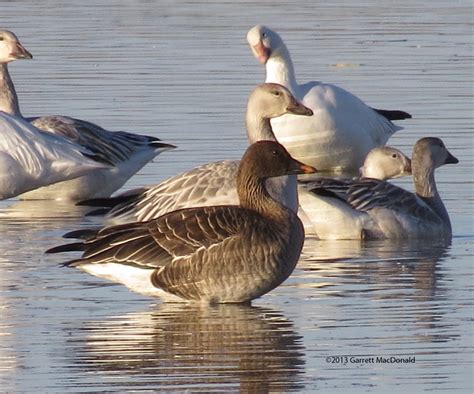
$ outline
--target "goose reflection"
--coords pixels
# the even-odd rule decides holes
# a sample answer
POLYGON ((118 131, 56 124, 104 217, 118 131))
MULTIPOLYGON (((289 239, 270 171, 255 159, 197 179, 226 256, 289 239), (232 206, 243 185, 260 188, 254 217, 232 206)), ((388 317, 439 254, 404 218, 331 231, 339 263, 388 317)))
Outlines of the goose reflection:
POLYGON ((40 219, 63 219, 80 218, 88 211, 84 207, 76 206, 70 202, 64 201, 38 200, 5 200, 0 202, 0 220, 6 220, 10 219, 15 220, 25 220, 30 221, 40 219))
MULTIPOLYGON (((306 241, 304 255, 298 266, 301 273, 300 279, 295 285, 301 287, 317 287, 317 297, 339 297, 341 305, 345 305, 346 314, 341 317, 335 308, 330 312, 335 320, 342 326, 359 324, 363 321, 364 325, 377 327, 390 332, 392 343, 399 343, 401 335, 413 342, 444 342, 454 339, 453 335, 443 334, 449 326, 446 317, 451 312, 444 307, 446 294, 449 289, 443 279, 443 261, 449 258, 450 241, 434 242, 425 242, 421 240, 395 241, 391 240, 359 242, 349 241, 318 241, 313 239, 306 241), (399 332, 401 325, 408 329, 404 333, 399 332)), ((381 341, 387 342, 388 338, 384 337, 381 341)))
MULTIPOLYGON (((83 217, 87 210, 67 202, 58 201, 34 200, 27 201, 15 200, 0 201, 0 256, 11 262, 27 261, 37 265, 40 260, 46 260, 43 251, 62 238, 62 234, 74 226, 93 226, 98 224, 99 220, 92 221, 83 217)), ((49 261, 59 262, 61 260, 48 257, 49 261)))
POLYGON ((304 365, 302 337, 294 331, 293 323, 277 311, 265 308, 237 305, 217 305, 211 308, 195 305, 161 304, 152 312, 134 313, 86 323, 80 330, 79 339, 76 334, 69 344, 76 349, 72 353, 78 358, 72 362, 86 373, 93 372, 96 377, 108 378, 119 375, 127 381, 127 388, 145 386, 149 389, 210 390, 223 387, 233 389, 262 392, 295 390, 303 387, 301 382, 304 365))
MULTIPOLYGON (((314 281, 320 279, 328 286, 335 286, 352 281, 364 286, 365 290, 379 291, 397 284, 399 291, 398 296, 405 297, 409 293, 420 300, 430 300, 435 294, 437 290, 437 282, 442 274, 436 269, 439 262, 449 256, 450 241, 428 242, 421 240, 385 240, 361 242, 352 240, 344 241, 322 241, 307 238, 299 266, 314 281)), ((345 286, 343 292, 340 296, 351 296, 350 292, 345 286)), ((389 297, 393 299, 398 294, 392 292, 389 297)))

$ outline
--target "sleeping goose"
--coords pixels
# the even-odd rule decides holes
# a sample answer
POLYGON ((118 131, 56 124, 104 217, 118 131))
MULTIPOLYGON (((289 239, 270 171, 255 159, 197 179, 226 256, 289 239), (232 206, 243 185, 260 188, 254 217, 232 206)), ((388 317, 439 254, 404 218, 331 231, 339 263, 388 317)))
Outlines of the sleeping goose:
POLYGON ((47 185, 85 175, 90 172, 108 168, 108 164, 103 162, 102 158, 84 147, 69 141, 61 137, 41 131, 22 119, 12 116, 0 111, 0 200, 17 196, 22 193, 47 185))
POLYGON ((445 164, 459 162, 448 150, 440 138, 426 137, 417 141, 413 149, 412 162, 412 170, 415 194, 387 182, 370 178, 353 181, 346 181, 322 178, 306 183, 305 188, 312 194, 327 200, 330 205, 339 207, 339 221, 334 220, 334 216, 324 223, 324 218, 321 219, 320 228, 325 224, 338 238, 366 238, 370 239, 387 238, 391 239, 414 238, 439 238, 450 239, 452 235, 451 225, 448 213, 437 190, 434 174, 435 169, 445 164))
MULTIPOLYGON (((155 186, 128 192, 115 198, 81 202, 80 205, 95 205, 111 207, 99 210, 101 214, 110 210, 106 218, 113 223, 121 223, 150 220, 173 210, 198 206, 238 204, 238 198, 235 180, 239 162, 226 160, 206 164, 174 176, 155 186)), ((270 119, 286 113, 309 116, 313 112, 296 100, 286 88, 277 84, 261 84, 254 89, 248 100, 246 115, 246 126, 248 138, 250 143, 262 140, 275 140, 270 123, 270 119)), ((286 206, 296 212, 298 207, 297 188, 297 181, 295 176, 288 176, 269 180, 269 190, 272 195, 286 206)))
POLYGON ((240 205, 213 206, 191 208, 174 211, 154 220, 109 227, 97 231, 85 230, 76 231, 72 235, 77 238, 85 237, 85 241, 49 249, 49 253, 72 251, 82 251, 82 256, 65 264, 71 267, 76 267, 93 275, 123 284, 133 291, 150 296, 157 296, 169 301, 198 301, 206 303, 246 303, 265 294, 279 285, 292 273, 299 258, 304 240, 304 229, 296 214, 271 197, 266 188, 266 180, 271 177, 316 172, 314 168, 292 159, 282 145, 272 141, 259 141, 249 147, 240 162, 236 180, 240 205))
POLYGON ((278 119, 272 120, 272 126, 278 141, 284 145, 294 157, 317 167, 319 171, 343 172, 356 172, 362 164, 367 154, 372 148, 384 145, 392 134, 402 128, 392 124, 392 120, 410 118, 410 115, 402 111, 378 110, 371 108, 356 96, 337 86, 317 81, 313 81, 302 84, 297 83, 292 61, 288 49, 278 34, 265 26, 257 25, 248 31, 247 40, 255 57, 266 66, 266 82, 278 83, 288 88, 297 99, 313 110, 314 116, 306 118, 298 118, 291 115, 286 115, 278 119))
MULTIPOLYGON (((124 185, 126 181, 150 161, 163 151, 175 148, 175 146, 164 143, 158 138, 120 131, 116 132, 108 131, 97 125, 86 121, 64 116, 46 116, 27 118, 34 126, 52 134, 59 135, 75 143, 83 145, 108 162, 112 164, 109 168, 97 170, 79 178, 38 189, 23 195, 19 198, 29 199, 81 200, 89 198, 107 197, 124 185)), ((0 32, 0 110, 14 116, 23 118, 19 107, 17 95, 12 81, 8 71, 8 63, 16 59, 32 59, 31 55, 22 45, 12 32, 4 30, 0 32)))

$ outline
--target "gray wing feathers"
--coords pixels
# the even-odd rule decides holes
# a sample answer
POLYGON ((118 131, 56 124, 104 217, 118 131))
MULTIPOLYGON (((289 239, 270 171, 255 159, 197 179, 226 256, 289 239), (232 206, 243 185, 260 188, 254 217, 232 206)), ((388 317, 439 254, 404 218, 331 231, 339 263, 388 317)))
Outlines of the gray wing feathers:
POLYGON ((110 218, 129 220, 133 219, 143 221, 154 219, 174 210, 205 205, 220 205, 218 200, 220 195, 225 204, 238 203, 235 181, 239 161, 222 161, 204 165, 177 175, 145 191, 129 201, 118 205, 111 209, 107 215, 110 218), (235 202, 231 198, 230 193, 235 194, 235 202))
POLYGON ((323 194, 328 191, 332 193, 339 199, 344 201, 358 211, 368 212, 375 209, 387 209, 431 221, 439 222, 439 218, 427 204, 420 199, 417 195, 388 182, 369 178, 354 180, 349 181, 330 179, 321 179, 309 182, 303 186, 315 194, 323 194))
POLYGON ((96 154, 101 155, 110 162, 115 163, 128 160, 137 150, 145 148, 152 149, 155 142, 160 141, 159 139, 152 137, 120 131, 114 132, 106 130, 99 126, 90 122, 78 119, 61 116, 44 116, 46 117, 27 118, 34 126, 50 133, 63 136, 70 140, 82 145, 86 147, 96 154))

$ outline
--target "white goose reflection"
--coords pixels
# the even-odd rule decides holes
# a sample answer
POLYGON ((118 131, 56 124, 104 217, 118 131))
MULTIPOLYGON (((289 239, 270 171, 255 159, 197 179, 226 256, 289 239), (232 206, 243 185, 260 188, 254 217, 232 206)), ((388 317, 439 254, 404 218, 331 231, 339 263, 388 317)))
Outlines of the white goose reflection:
POLYGON ((62 201, 40 200, 5 200, 0 202, 0 220, 4 221, 9 219, 14 220, 21 220, 62 219, 66 219, 82 217, 87 211, 87 209, 83 207, 77 206, 74 203, 62 201))
POLYGON ((85 373, 94 373, 96 382, 91 385, 100 385, 101 379, 117 389, 145 387, 149 389, 172 390, 209 390, 226 387, 232 390, 267 392, 302 389, 301 376, 304 366, 302 338, 294 330, 293 323, 284 317, 280 312, 266 308, 232 305, 222 305, 211 307, 171 304, 161 304, 153 311, 115 316, 102 321, 93 321, 85 323, 70 340, 68 348, 75 359, 70 363, 85 373), (119 375, 122 379, 112 382, 111 378, 119 375))
POLYGON ((0 257, 10 262, 26 261, 30 260, 37 261, 44 259, 44 251, 52 245, 61 241, 63 233, 82 226, 95 226, 100 225, 102 219, 85 219, 84 214, 87 210, 68 202, 40 200, 23 201, 19 200, 0 201, 0 257))
MULTIPOLYGON (((390 298, 395 298, 397 294, 401 297, 416 296, 418 300, 428 300, 435 295, 437 288, 437 282, 441 275, 437 270, 438 263, 449 256, 450 242, 441 242, 417 240, 386 240, 361 242, 357 241, 321 241, 314 239, 307 239, 298 267, 303 272, 301 276, 310 287, 315 286, 324 287, 331 293, 337 292, 337 287, 341 288, 340 296, 351 296, 351 287, 346 285, 352 283, 356 283, 362 287, 365 292, 383 293, 384 288, 392 288, 395 283, 400 291, 390 293, 390 298)), ((305 288, 305 282, 300 285, 305 288)))
MULTIPOLYGON (((311 288, 318 287, 317 293, 313 290, 314 298, 336 297, 348 308, 342 316, 339 308, 319 312, 333 317, 340 327, 354 326, 363 315, 364 325, 390 330, 401 325, 417 327, 411 333, 410 341, 419 343, 436 342, 447 342, 455 337, 451 334, 443 334, 449 326, 443 316, 450 312, 441 306, 449 288, 443 279, 442 261, 449 258, 450 243, 417 240, 356 242, 350 241, 321 241, 308 239, 305 245, 304 254, 299 263, 293 285, 300 288, 311 288)), ((393 343, 400 341, 399 333, 390 332, 393 343)), ((386 337, 380 341, 387 343, 386 337)))

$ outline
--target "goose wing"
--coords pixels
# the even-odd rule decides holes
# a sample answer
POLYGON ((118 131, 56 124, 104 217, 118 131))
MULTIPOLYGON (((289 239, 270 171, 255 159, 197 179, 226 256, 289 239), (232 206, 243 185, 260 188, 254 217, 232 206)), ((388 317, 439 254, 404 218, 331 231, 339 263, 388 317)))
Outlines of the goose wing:
POLYGON ((109 131, 93 123, 83 120, 62 116, 53 116, 27 118, 34 126, 52 134, 63 136, 69 140, 85 146, 96 154, 101 156, 108 161, 115 164, 128 160, 140 149, 147 149, 172 148, 173 146, 162 142, 158 138, 121 131, 109 131))
POLYGON ((226 205, 233 204, 237 205, 239 201, 236 188, 236 178, 239 161, 226 160, 203 165, 170 178, 157 185, 132 192, 127 192, 111 199, 89 200, 83 201, 79 205, 103 206, 100 212, 107 211, 107 218, 114 222, 124 223, 138 221, 146 221, 157 218, 169 212, 180 209, 201 206, 226 205))
POLYGON ((415 194, 388 182, 375 179, 366 178, 355 180, 345 180, 327 179, 323 178, 318 180, 307 182, 302 186, 316 195, 331 196, 345 202, 357 211, 369 212, 378 209, 385 209, 394 211, 415 217, 438 222, 439 218, 427 204, 415 194))
POLYGON ((83 231, 87 239, 82 242, 61 246, 49 250, 49 253, 69 251, 83 251, 83 257, 71 261, 65 265, 77 266, 86 263, 98 264, 112 262, 157 268, 165 266, 174 260, 191 257, 199 250, 207 250, 222 243, 223 241, 239 234, 249 221, 256 221, 257 214, 236 206, 215 206, 180 210, 172 212, 157 219, 146 222, 141 222, 107 227, 96 232, 84 229, 73 233, 75 237, 81 238, 83 231))
POLYGON ((103 160, 93 152, 85 147, 67 140, 63 138, 45 133, 21 119, 0 112, 0 151, 4 152, 14 159, 22 169, 34 179, 43 179, 45 184, 52 183, 53 179, 47 182, 47 177, 56 174, 58 178, 69 179, 74 174, 80 175, 95 168, 104 168, 103 160))

